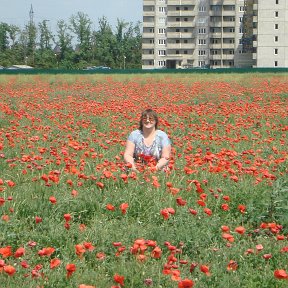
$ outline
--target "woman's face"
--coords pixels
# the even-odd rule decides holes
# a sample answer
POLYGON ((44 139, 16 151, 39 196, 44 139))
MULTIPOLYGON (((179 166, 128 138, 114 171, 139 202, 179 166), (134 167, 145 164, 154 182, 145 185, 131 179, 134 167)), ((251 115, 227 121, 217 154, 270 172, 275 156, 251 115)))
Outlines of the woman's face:
POLYGON ((154 117, 151 115, 145 115, 142 117, 142 121, 143 127, 147 128, 151 128, 155 127, 156 122, 154 117))

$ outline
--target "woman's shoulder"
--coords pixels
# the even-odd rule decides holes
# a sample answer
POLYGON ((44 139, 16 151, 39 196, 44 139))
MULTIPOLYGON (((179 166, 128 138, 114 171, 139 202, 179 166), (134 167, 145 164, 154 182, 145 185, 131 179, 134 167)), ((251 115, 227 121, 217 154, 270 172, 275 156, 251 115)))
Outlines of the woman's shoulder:
POLYGON ((128 140, 133 142, 140 138, 142 135, 141 131, 138 129, 133 131, 132 131, 129 136, 128 139, 128 140))
POLYGON ((167 137, 168 139, 168 136, 165 132, 161 130, 157 130, 157 135, 160 137, 167 137))
POLYGON ((132 131, 130 135, 137 136, 142 135, 142 134, 141 130, 137 129, 133 131, 132 131))

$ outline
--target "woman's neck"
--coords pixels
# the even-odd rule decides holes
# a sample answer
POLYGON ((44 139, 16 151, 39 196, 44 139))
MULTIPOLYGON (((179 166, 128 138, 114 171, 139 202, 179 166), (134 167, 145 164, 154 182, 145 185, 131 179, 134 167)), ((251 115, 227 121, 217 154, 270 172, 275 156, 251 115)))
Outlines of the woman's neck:
POLYGON ((146 129, 148 128, 143 128, 142 132, 144 137, 145 138, 146 138, 155 134, 156 130, 154 126, 153 128, 149 129, 151 128, 146 129))

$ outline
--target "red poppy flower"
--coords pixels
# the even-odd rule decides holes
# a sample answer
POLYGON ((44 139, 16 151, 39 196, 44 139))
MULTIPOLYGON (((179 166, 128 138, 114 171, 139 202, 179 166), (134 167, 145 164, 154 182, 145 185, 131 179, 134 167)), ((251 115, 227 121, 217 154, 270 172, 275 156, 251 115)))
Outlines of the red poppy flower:
POLYGON ((7 266, 4 266, 3 270, 5 270, 3 271, 9 275, 9 276, 13 276, 15 274, 16 270, 14 266, 10 265, 5 265, 7 266))
POLYGON ((246 230, 244 227, 240 226, 235 228, 235 232, 236 232, 240 234, 244 234, 246 230))
POLYGON ((124 213, 125 215, 129 206, 128 203, 122 203, 120 206, 121 213, 124 215, 124 213))
POLYGON ((22 257, 25 253, 25 248, 21 247, 19 248, 15 251, 14 256, 16 258, 22 257))
POLYGON ((66 273, 67 278, 71 276, 76 270, 76 265, 74 264, 67 264, 66 267, 67 275, 66 273))
POLYGON ((50 269, 53 269, 59 266, 61 263, 60 259, 56 258, 52 259, 51 258, 50 265, 50 269))
POLYGON ((4 259, 5 258, 6 258, 12 255, 13 253, 12 254, 12 250, 11 246, 5 246, 7 247, 0 248, 0 253, 4 259))
POLYGON ((230 260, 227 266, 227 270, 229 271, 233 270, 231 271, 234 271, 238 269, 238 263, 236 261, 232 260, 230 260))
POLYGON ((113 278, 116 283, 120 284, 120 286, 124 286, 124 278, 125 280, 124 276, 120 276, 119 274, 115 274, 113 278))
POLYGON ((54 196, 50 196, 49 199, 49 200, 52 204, 56 204, 57 202, 56 198, 54 196))
POLYGON ((278 269, 280 270, 275 270, 274 273, 274 277, 278 279, 288 279, 288 275, 286 271, 282 269, 278 269))
POLYGON ((178 283, 178 288, 192 288, 194 286, 194 282, 192 280, 188 279, 183 279, 184 280, 180 280, 178 283))
POLYGON ((210 276, 211 275, 209 267, 206 265, 201 265, 200 267, 200 271, 204 273, 208 276, 210 276))
POLYGON ((181 197, 178 197, 176 200, 177 204, 180 206, 185 206, 187 203, 188 202, 181 197))

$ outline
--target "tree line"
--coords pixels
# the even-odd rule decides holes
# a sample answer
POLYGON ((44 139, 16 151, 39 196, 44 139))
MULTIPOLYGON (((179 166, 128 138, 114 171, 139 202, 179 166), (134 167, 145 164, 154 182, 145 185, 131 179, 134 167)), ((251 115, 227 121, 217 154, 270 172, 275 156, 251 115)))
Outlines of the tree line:
POLYGON ((16 25, 0 22, 0 65, 4 67, 8 67, 15 64, 25 64, 35 68, 44 69, 56 68, 65 69, 81 69, 92 66, 106 66, 118 69, 129 68, 127 69, 141 68, 141 46, 142 38, 140 26, 140 22, 135 24, 126 22, 118 19, 114 32, 105 15, 98 20, 98 30, 93 29, 93 23, 87 15, 79 11, 77 14, 70 17, 67 24, 63 19, 57 22, 56 32, 55 36, 47 25, 48 20, 44 20, 37 24, 31 21, 22 29, 16 25))

